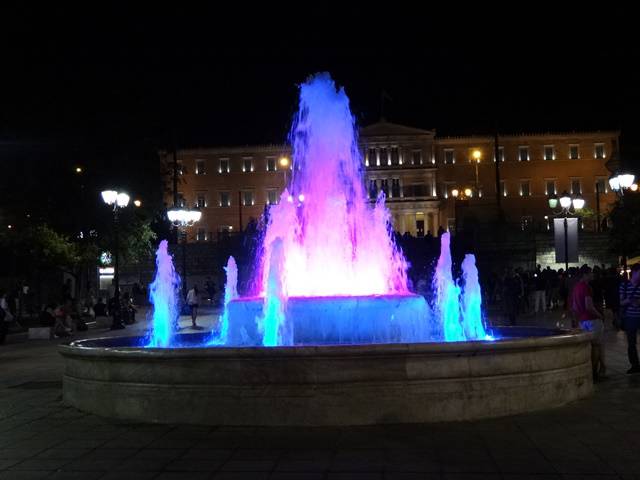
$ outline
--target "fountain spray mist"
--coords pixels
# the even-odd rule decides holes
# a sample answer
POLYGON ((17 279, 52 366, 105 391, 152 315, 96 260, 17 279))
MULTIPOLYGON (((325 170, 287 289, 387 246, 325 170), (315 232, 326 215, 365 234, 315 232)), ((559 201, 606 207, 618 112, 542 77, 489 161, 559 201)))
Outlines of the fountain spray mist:
POLYGON ((433 286, 436 293, 436 302, 434 306, 435 313, 441 324, 444 340, 449 341, 460 341, 465 340, 465 335, 460 320, 460 306, 459 301, 460 289, 453 280, 452 273, 452 262, 450 248, 450 232, 444 232, 441 237, 441 250, 433 280, 433 286))
POLYGON ((154 280, 150 285, 150 291, 149 298, 153 306, 153 321, 148 347, 170 347, 179 315, 179 299, 180 277, 175 271, 171 255, 168 252, 168 241, 162 240, 156 253, 156 275, 154 280))
POLYGON ((218 332, 213 332, 211 338, 207 343, 210 345, 224 345, 227 341, 229 322, 229 317, 227 305, 233 300, 238 298, 237 284, 238 280, 238 268, 235 260, 233 256, 230 256, 224 269, 226 274, 226 278, 224 300, 224 309, 223 314, 219 317, 220 327, 218 332))
POLYGON ((485 339, 487 335, 483 322, 481 308, 482 298, 475 258, 474 254, 466 254, 462 263, 462 274, 464 282, 462 297, 462 308, 464 331, 467 339, 485 339))
POLYGON ((358 148, 355 123, 349 108, 349 100, 343 89, 337 89, 327 72, 312 77, 300 87, 300 107, 290 133, 290 139, 293 149, 293 176, 289 189, 278 204, 270 207, 269 220, 263 240, 264 255, 258 267, 255 282, 263 296, 266 291, 272 256, 271 251, 275 238, 282 238, 284 257, 284 290, 291 296, 341 296, 409 293, 407 286, 407 264, 402 254, 396 247, 391 235, 389 213, 384 204, 384 195, 380 196, 374 208, 370 205, 364 187, 363 161, 358 148))

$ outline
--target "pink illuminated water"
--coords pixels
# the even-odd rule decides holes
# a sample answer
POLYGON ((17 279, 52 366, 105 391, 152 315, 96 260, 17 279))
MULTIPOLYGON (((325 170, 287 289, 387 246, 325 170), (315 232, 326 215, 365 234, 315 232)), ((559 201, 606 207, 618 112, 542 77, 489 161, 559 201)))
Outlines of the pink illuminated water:
POLYGON ((396 247, 390 234, 389 215, 382 196, 373 208, 369 204, 364 187, 362 158, 358 149, 355 122, 349 107, 349 99, 342 88, 338 89, 328 74, 324 73, 312 77, 300 87, 299 109, 289 136, 293 148, 292 181, 281 197, 279 204, 270 207, 269 221, 263 241, 264 250, 257 280, 261 293, 265 292, 272 258, 271 251, 274 240, 281 238, 284 254, 284 290, 291 296, 309 296, 399 294, 407 293, 407 264, 402 254, 396 247))

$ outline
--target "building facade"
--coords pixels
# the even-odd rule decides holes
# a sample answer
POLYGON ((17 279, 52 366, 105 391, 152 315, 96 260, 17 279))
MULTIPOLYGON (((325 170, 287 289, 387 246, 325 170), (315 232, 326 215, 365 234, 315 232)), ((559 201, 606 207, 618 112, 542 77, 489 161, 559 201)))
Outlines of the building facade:
MULTIPOLYGON (((439 228, 454 230, 463 213, 472 213, 480 220, 494 218, 500 206, 505 219, 524 228, 546 229, 552 222, 552 213, 547 204, 548 195, 566 192, 583 195, 592 214, 581 222, 584 229, 595 230, 615 199, 607 183, 612 156, 617 150, 619 131, 507 135, 498 137, 499 186, 496 190, 495 138, 479 136, 457 137, 437 137, 436 132, 383 122, 361 128, 359 140, 365 169, 365 181, 370 200, 374 203, 380 192, 384 192, 395 230, 417 236, 436 233, 439 228), (498 206, 497 189, 501 197, 498 206)), ((198 206, 203 212, 201 221, 188 231, 188 241, 215 241, 221 236, 244 229, 251 219, 258 219, 269 205, 277 202, 291 174, 291 149, 283 144, 239 147, 186 149, 178 151, 178 202, 188 206, 198 206)), ((165 171, 172 172, 173 154, 160 152, 165 171)), ((173 205, 173 194, 167 192, 166 205, 173 205)))

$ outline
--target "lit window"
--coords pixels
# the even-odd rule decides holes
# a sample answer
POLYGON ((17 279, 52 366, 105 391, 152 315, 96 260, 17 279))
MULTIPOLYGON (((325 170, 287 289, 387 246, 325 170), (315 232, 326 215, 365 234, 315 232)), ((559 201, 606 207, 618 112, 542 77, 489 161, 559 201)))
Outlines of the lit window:
POLYGON ((251 158, 243 158, 243 164, 242 171, 246 173, 253 172, 253 159, 251 158))
POLYGON ((595 158, 598 159, 604 159, 605 157, 605 149, 604 144, 600 143, 599 144, 595 144, 595 158))
POLYGON ((454 164, 455 162, 455 157, 454 150, 452 149, 445 149, 444 152, 444 163, 447 164, 454 164))
POLYGON ((508 192, 507 193, 506 181, 502 180, 500 182, 500 194, 505 197, 506 197, 508 192))
POLYGON ((275 172, 277 167, 276 166, 276 158, 272 157, 268 157, 266 160, 266 170, 270 172, 275 172))
POLYGON ((176 168, 179 175, 183 175, 185 172, 184 166, 182 160, 179 160, 178 159, 176 168))
POLYGON ((220 159, 219 162, 219 173, 229 173, 230 171, 230 164, 229 159, 220 159))
POLYGON ((230 199, 230 193, 228 192, 219 192, 219 206, 222 207, 230 207, 231 204, 230 199))
POLYGON ((242 194, 242 202, 243 206, 251 206, 255 204, 253 191, 243 191, 242 194))
POLYGON ((420 150, 414 150, 412 153, 412 165, 422 165, 422 151, 420 150))
POLYGON ((580 194, 582 193, 581 188, 581 183, 580 179, 572 179, 571 182, 571 193, 575 195, 576 194, 580 194))
POLYGON ((206 173, 205 164, 205 160, 199 159, 200 160, 196 160, 196 169, 195 171, 196 175, 202 175, 206 173))
POLYGON ((275 190, 267 190, 267 202, 269 205, 273 205, 278 204, 278 192, 275 190))
POLYGON ((520 146, 518 149, 518 159, 520 162, 529 161, 529 147, 527 146, 520 146))
POLYGON ((530 192, 530 181, 528 180, 524 180, 520 182, 520 195, 523 197, 529 197, 531 193, 530 192))
MULTIPOLYGON (((505 161, 504 152, 504 148, 503 146, 499 146, 498 149, 498 157, 501 163, 505 161)), ((495 163, 495 148, 494 150, 494 155, 493 153, 494 161, 495 163)))
POLYGON ((378 165, 377 160, 377 153, 375 148, 369 148, 367 154, 366 161, 368 166, 378 165))
POLYGON ((546 180, 545 183, 545 192, 547 196, 551 196, 556 194, 557 193, 555 180, 546 180))
POLYGON ((206 241, 207 237, 206 236, 206 232, 205 228, 198 228, 196 237, 197 241, 206 241))
POLYGON ((577 145, 570 145, 569 148, 569 159, 574 160, 580 159, 579 158, 579 146, 577 145))
POLYGON ((380 148, 379 151, 379 165, 390 165, 390 159, 388 155, 388 151, 387 148, 380 148))
POLYGON ((595 191, 596 193, 600 193, 602 194, 607 193, 607 183, 605 179, 603 178, 598 178, 600 179, 596 179, 595 186, 595 191))
POLYGON ((178 193, 177 204, 179 207, 184 208, 186 205, 186 200, 183 193, 178 193))
POLYGON ((555 160, 555 155, 554 146, 550 145, 546 145, 545 147, 544 145, 544 160, 548 161, 555 160))
POLYGON ((390 164, 393 165, 399 165, 399 150, 397 147, 393 147, 390 151, 390 164))
POLYGON ((204 208, 207 206, 206 201, 205 194, 200 193, 200 194, 197 195, 197 207, 200 208, 204 208))

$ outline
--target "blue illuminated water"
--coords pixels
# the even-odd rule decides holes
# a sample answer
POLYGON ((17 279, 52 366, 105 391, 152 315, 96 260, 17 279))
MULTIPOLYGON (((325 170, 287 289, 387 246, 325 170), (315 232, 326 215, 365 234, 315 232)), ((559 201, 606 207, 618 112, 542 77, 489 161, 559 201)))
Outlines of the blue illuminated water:
POLYGON ((168 252, 167 240, 162 240, 159 245, 156 255, 156 276, 149 288, 149 298, 153 306, 152 315, 153 315, 152 328, 150 332, 148 347, 170 347, 177 326, 179 314, 179 301, 180 277, 175 271, 172 258, 168 252))

